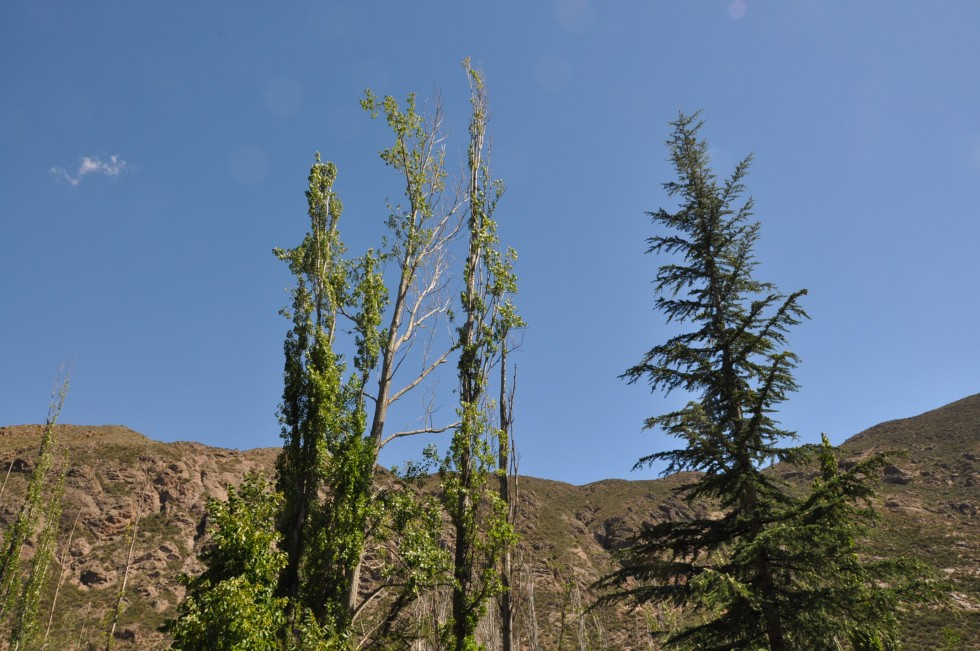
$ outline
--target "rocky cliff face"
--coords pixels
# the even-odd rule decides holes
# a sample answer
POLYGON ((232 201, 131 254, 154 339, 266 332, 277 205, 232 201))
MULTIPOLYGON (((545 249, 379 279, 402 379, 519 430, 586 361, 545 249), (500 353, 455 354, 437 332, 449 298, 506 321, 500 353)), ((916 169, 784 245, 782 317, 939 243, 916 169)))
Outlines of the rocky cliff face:
MULTIPOLYGON (((119 426, 88 427, 67 425, 56 428, 56 443, 69 459, 60 545, 49 594, 62 582, 51 625, 52 649, 104 649, 108 615, 117 598, 136 530, 124 604, 113 649, 164 649, 169 641, 160 628, 184 593, 179 574, 201 571, 197 556, 205 542, 204 506, 207 498, 225 499, 227 485, 237 485, 248 471, 272 475, 277 449, 232 451, 191 443, 162 444, 119 426)), ((519 479, 521 545, 515 553, 517 628, 526 649, 650 649, 649 629, 670 614, 654 608, 631 610, 624 607, 586 610, 596 596, 588 586, 615 566, 613 552, 644 524, 691 515, 692 509, 672 492, 683 476, 651 481, 610 480, 582 486, 531 478, 519 479)), ((908 619, 908 649, 933 649, 942 643, 941 627, 950 626, 964 634, 959 649, 980 649, 980 423, 980 396, 975 396, 918 417, 882 424, 851 439, 842 448, 851 458, 886 448, 909 451, 886 471, 881 492, 882 521, 869 544, 875 553, 923 557, 940 568, 954 586, 954 598, 963 610, 954 619, 945 611, 923 611, 908 619)), ((16 513, 36 454, 41 430, 38 426, 0 427, 0 478, 6 477, 0 508, 0 528, 6 527, 16 513)), ((47 623, 50 601, 42 606, 42 623, 47 623)))
MULTIPOLYGON (((106 617, 117 599, 121 579, 126 567, 133 530, 137 534, 124 600, 124 612, 117 627, 117 648, 150 649, 167 647, 166 636, 156 630, 170 615, 184 591, 179 580, 180 573, 195 574, 202 569, 196 558, 202 541, 204 509, 207 497, 226 499, 226 484, 237 485, 248 471, 270 473, 277 450, 229 451, 191 443, 161 444, 121 426, 86 427, 65 425, 56 427, 55 444, 68 455, 63 529, 54 578, 63 582, 52 623, 52 636, 61 648, 105 648, 106 617)), ((41 429, 38 425, 0 428, 0 473, 10 470, 0 508, 0 520, 6 525, 16 514, 37 450, 41 429)), ((42 606, 42 612, 50 612, 50 604, 42 606)))

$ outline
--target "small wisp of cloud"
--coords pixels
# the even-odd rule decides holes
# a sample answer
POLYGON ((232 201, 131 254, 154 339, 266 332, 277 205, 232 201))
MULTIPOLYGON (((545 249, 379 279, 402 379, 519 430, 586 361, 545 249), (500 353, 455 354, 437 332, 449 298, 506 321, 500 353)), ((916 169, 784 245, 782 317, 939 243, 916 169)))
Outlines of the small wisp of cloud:
POLYGON ((82 157, 76 172, 72 174, 64 168, 58 167, 49 168, 49 173, 63 179, 73 186, 79 185, 83 178, 87 175, 95 173, 115 178, 131 167, 118 155, 110 155, 107 160, 103 160, 100 156, 82 157))

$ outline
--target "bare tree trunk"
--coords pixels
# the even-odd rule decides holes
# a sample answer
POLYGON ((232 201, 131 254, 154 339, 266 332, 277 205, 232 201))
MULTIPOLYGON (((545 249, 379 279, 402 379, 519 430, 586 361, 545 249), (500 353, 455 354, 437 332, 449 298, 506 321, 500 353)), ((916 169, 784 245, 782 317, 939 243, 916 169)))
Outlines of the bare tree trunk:
POLYGON ((579 651, 587 651, 588 647, 588 637, 581 595, 577 582, 574 582, 572 586, 571 604, 577 620, 576 632, 576 636, 579 647, 579 651))
POLYGON ((46 648, 56 610, 57 603, 60 591, 63 585, 65 578, 69 574, 68 564, 70 560, 70 548, 77 525, 81 515, 81 509, 79 509, 71 529, 62 555, 60 561, 61 571, 56 589, 53 596, 48 620, 42 642, 41 647, 42 651, 46 648))
MULTIPOLYGON (((498 456, 499 493, 502 501, 508 508, 508 520, 513 527, 516 523, 516 506, 511 500, 510 490, 511 472, 511 452, 513 448, 512 432, 513 404, 513 389, 508 395, 507 380, 507 360, 508 346, 505 333, 501 346, 499 415, 500 425, 500 436, 498 456)), ((512 606, 512 551, 509 544, 502 554, 501 579, 503 590, 500 597, 500 606, 502 651, 512 651, 514 638, 513 628, 514 618, 512 606)), ((516 370, 514 385, 516 390, 516 370)))
POLYGON ((469 610, 467 600, 471 587, 471 572, 472 568, 470 539, 471 531, 464 519, 470 507, 469 491, 472 486, 471 456, 467 453, 460 457, 457 470, 461 489, 458 493, 455 509, 459 516, 455 518, 454 529, 455 536, 454 545, 454 552, 452 604, 452 614, 454 651, 464 651, 472 630, 469 620, 469 610))
POLYGON ((597 614, 593 611, 591 615, 596 631, 596 645, 595 647, 597 651, 606 651, 605 632, 597 614))
MULTIPOLYGON (((410 203, 406 219, 399 227, 403 233, 395 235, 400 252, 397 261, 400 271, 397 289, 394 293, 388 325, 384 332, 380 358, 377 362, 377 388, 367 436, 374 445, 375 458, 389 441, 402 436, 445 431, 449 428, 434 428, 428 421, 418 430, 398 433, 385 437, 385 427, 389 408, 446 362, 451 352, 449 348, 430 361, 426 359, 421 370, 402 387, 396 389, 394 379, 404 359, 404 349, 410 349, 421 331, 433 332, 432 323, 448 310, 448 303, 441 299, 447 267, 445 262, 448 246, 458 235, 461 225, 455 216, 461 204, 457 198, 437 217, 434 208, 446 205, 442 202, 441 109, 437 102, 431 118, 416 135, 418 139, 414 144, 403 141, 405 158, 395 165, 404 175, 406 196, 410 203), (419 237, 422 232, 429 232, 428 239, 419 237), (409 148, 417 159, 407 155, 409 148)), ((353 619, 360 610, 359 600, 365 549, 346 574, 346 606, 353 619)), ((376 464, 372 464, 365 491, 371 491, 375 480, 376 464)), ((366 372, 362 377, 364 390, 370 375, 366 372)), ((401 133, 398 138, 409 137, 401 133)))
POLYGON ((5 474, 4 480, 2 485, 0 485, 0 498, 1 500, 4 492, 5 492, 5 488, 11 472, 14 460, 16 460, 12 456, 5 474))
POLYGON ((112 616, 111 623, 106 636, 105 651, 110 651, 115 630, 119 617, 131 567, 138 533, 138 528, 142 513, 142 505, 146 490, 149 484, 149 466, 146 466, 144 482, 136 504, 134 523, 132 528, 129 548, 126 565, 112 616))
POLYGON ((562 651, 566 624, 567 614, 571 593, 571 582, 566 582, 564 594, 560 611, 560 627, 557 647, 557 651, 562 651))

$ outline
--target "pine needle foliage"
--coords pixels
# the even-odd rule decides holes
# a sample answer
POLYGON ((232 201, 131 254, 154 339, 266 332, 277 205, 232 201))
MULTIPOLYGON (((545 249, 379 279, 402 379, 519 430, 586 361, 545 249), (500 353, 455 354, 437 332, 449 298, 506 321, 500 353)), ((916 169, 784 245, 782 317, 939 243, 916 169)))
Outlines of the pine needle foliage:
POLYGON ((677 178, 663 185, 668 196, 678 198, 678 208, 647 213, 663 232, 648 239, 648 252, 665 258, 655 279, 656 305, 670 323, 690 327, 651 349, 622 376, 631 383, 646 380, 653 391, 680 391, 692 398, 683 408, 646 419, 645 428, 663 431, 683 445, 641 458, 637 466, 666 461, 666 475, 690 470, 692 479, 679 490, 687 501, 714 504, 715 514, 647 526, 623 552, 621 569, 599 583, 614 590, 603 600, 666 604, 685 608, 679 626, 663 633, 669 647, 705 650, 837 650, 853 644, 855 648, 897 648, 896 611, 900 603, 928 598, 930 590, 917 565, 904 562, 865 563, 857 554, 857 541, 873 519, 871 482, 883 462, 877 457, 843 474, 830 447, 782 447, 796 435, 781 428, 773 413, 797 386, 792 374, 799 360, 786 346, 788 331, 807 316, 800 303, 806 289, 783 295, 773 284, 756 280, 754 250, 761 224, 751 220, 753 201, 742 199, 751 156, 741 161, 723 182, 711 172, 707 142, 698 136, 703 124, 698 115, 678 115, 667 145, 677 178), (766 468, 775 462, 803 463, 818 458, 822 472, 807 495, 800 496, 766 468))

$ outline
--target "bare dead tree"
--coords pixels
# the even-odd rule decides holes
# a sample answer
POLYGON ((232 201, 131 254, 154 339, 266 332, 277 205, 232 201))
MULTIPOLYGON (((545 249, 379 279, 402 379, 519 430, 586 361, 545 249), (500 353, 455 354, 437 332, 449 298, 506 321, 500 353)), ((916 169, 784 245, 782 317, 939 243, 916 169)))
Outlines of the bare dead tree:
POLYGON ((523 569, 527 608, 527 633, 529 645, 529 651, 540 651, 539 634, 539 629, 536 610, 535 593, 536 581, 523 553, 521 553, 520 564, 523 569))
POLYGON ((571 601, 571 605, 577 621, 576 629, 576 639, 578 643, 579 651, 587 651, 588 647, 588 636, 581 593, 577 582, 573 579, 572 584, 571 601))

